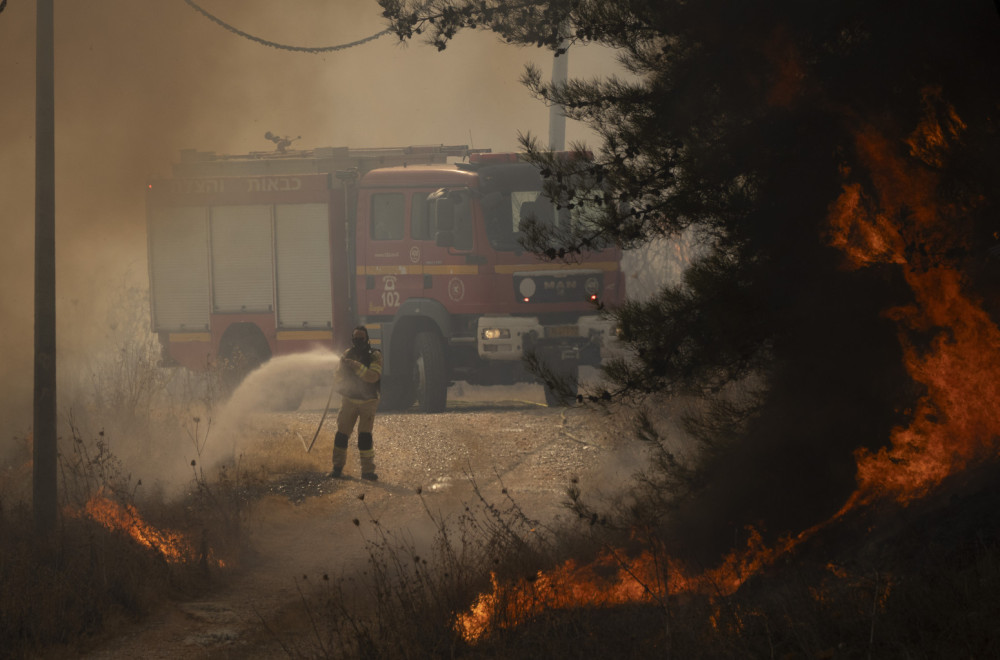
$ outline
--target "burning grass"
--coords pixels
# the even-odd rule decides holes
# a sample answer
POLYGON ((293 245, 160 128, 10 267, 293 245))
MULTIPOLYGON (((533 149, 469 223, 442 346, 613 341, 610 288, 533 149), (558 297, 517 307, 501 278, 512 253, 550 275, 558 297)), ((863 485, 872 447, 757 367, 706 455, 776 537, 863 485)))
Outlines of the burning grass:
POLYGON ((996 657, 1000 642, 992 632, 1000 610, 1000 463, 980 468, 970 489, 969 476, 948 479, 935 494, 905 506, 889 499, 854 509, 777 552, 751 533, 747 545, 712 569, 678 565, 650 536, 623 538, 609 526, 583 524, 538 533, 537 522, 525 519, 511 499, 501 508, 481 500, 455 519, 438 519, 434 548, 419 550, 411 540, 383 528, 374 520, 357 522, 363 534, 371 534, 369 570, 363 574, 302 584, 312 644, 286 642, 289 655, 305 657, 440 657, 491 658, 529 657, 826 658, 895 658, 996 657))
POLYGON ((40 653, 72 654, 113 631, 120 622, 140 620, 167 598, 192 598, 225 582, 228 566, 238 563, 243 542, 240 522, 248 515, 244 495, 245 485, 224 470, 209 481, 201 471, 193 471, 187 497, 171 501, 137 495, 141 482, 133 483, 108 447, 103 433, 97 441, 87 441, 75 434, 60 450, 60 497, 62 514, 55 530, 45 539, 34 533, 34 523, 27 496, 30 491, 30 439, 24 443, 24 452, 10 457, 0 497, 0 644, 3 657, 34 657, 40 653))
MULTIPOLYGON (((681 565, 669 558, 654 529, 623 535, 614 526, 581 519, 578 527, 549 529, 526 517, 509 495, 498 505, 481 498, 447 519, 427 511, 437 531, 430 544, 381 526, 374 513, 355 522, 367 542, 370 560, 365 573, 301 582, 305 612, 295 614, 297 638, 287 639, 279 618, 266 620, 265 636, 281 639, 285 652, 292 657, 646 657, 650 655, 690 658, 751 657, 824 658, 887 657, 989 657, 998 650, 988 631, 1000 612, 1000 468, 986 466, 976 475, 976 488, 967 489, 970 473, 947 479, 935 494, 904 506, 891 500, 855 509, 787 545, 768 547, 752 532, 724 561, 709 567, 681 565)), ((31 640, 68 643, 99 634, 118 618, 140 616, 166 594, 190 595, 223 575, 215 563, 203 561, 201 529, 208 529, 213 552, 227 516, 210 514, 232 493, 242 492, 235 474, 210 483, 194 471, 186 509, 122 503, 133 489, 113 479, 92 480, 96 490, 78 499, 80 516, 65 516, 54 551, 33 547, 27 511, 14 507, 3 510, 5 635, 14 635, 25 655, 32 653, 31 640), (97 615, 75 604, 79 602, 94 602, 97 615)), ((107 476, 116 474, 112 457, 96 449, 83 461, 107 476)), ((271 460, 284 466, 285 456, 275 448, 271 460)))
POLYGON ((123 292, 107 327, 118 329, 108 337, 107 348, 76 380, 68 375, 61 391, 69 413, 59 445, 58 491, 61 516, 50 538, 36 538, 31 511, 32 449, 30 436, 15 439, 3 456, 0 506, 0 657, 31 657, 61 647, 68 656, 114 630, 119 621, 137 621, 167 598, 192 598, 224 584, 231 569, 240 566, 248 539, 245 530, 261 474, 242 464, 234 443, 224 444, 212 423, 221 408, 218 372, 199 374, 157 368, 158 346, 146 327, 145 293, 130 289, 123 292))

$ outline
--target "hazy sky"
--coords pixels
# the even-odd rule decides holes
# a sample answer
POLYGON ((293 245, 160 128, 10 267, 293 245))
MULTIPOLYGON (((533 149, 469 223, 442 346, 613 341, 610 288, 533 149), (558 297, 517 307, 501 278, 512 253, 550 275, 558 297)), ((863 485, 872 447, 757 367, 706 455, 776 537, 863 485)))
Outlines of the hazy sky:
MULTIPOLYGON (((548 77, 553 59, 548 51, 504 45, 491 32, 461 34, 444 53, 416 41, 403 47, 391 35, 350 50, 321 55, 288 52, 262 46, 226 31, 197 13, 180 0, 96 0, 77 2, 55 0, 58 342, 64 365, 92 352, 105 336, 106 293, 128 270, 145 283, 144 189, 147 179, 168 174, 180 148, 236 153, 271 149, 264 132, 301 137, 295 147, 339 146, 376 147, 422 144, 472 144, 497 150, 515 150, 517 130, 548 136, 548 108, 530 97, 518 81, 526 63, 535 62, 548 77)), ((31 423, 34 213, 34 2, 11 0, 0 17, 0 217, 5 233, 0 245, 0 351, 4 379, 0 399, 0 434, 23 433, 31 423)), ((201 0, 202 7, 245 31, 271 41, 306 46, 334 45, 368 36, 385 28, 375 0, 201 0)), ((589 78, 618 71, 612 52, 591 47, 570 53, 570 76, 589 78)), ((581 125, 569 123, 567 139, 594 141, 581 125)))

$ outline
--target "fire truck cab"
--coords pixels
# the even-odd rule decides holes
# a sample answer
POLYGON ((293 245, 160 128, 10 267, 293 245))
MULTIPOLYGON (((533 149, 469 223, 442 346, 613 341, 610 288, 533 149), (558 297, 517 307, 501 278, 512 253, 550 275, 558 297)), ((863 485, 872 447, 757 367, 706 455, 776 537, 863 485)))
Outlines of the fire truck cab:
POLYGON ((520 229, 526 221, 559 223, 572 220, 543 194, 539 171, 513 154, 478 153, 463 147, 409 147, 378 150, 324 149, 232 156, 185 151, 172 179, 151 182, 148 201, 149 259, 153 326, 163 346, 164 362, 196 369, 227 364, 237 379, 272 356, 304 351, 320 345, 337 350, 347 346, 352 326, 363 324, 384 355, 382 408, 436 412, 445 409, 448 385, 455 381, 487 385, 536 380, 523 361, 531 355, 570 387, 545 390, 548 403, 557 404, 574 392, 579 365, 600 363, 602 349, 613 339, 609 323, 598 316, 593 302, 619 303, 624 290, 619 251, 612 247, 585 255, 575 263, 547 262, 522 249, 520 229))

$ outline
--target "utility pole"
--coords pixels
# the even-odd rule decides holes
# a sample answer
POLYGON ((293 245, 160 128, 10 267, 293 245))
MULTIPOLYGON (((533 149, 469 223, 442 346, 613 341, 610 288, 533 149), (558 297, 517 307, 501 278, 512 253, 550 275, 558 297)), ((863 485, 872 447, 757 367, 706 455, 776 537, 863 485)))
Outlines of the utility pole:
MULTIPOLYGON (((554 104, 550 106, 549 129, 549 148, 554 151, 561 151, 565 149, 566 118, 564 112, 563 105, 554 104)), ((568 78, 568 42, 564 41, 560 45, 561 55, 557 52, 553 59, 552 86, 564 85, 568 78)))
POLYGON ((36 27, 36 120, 35 267, 33 454, 33 511, 36 530, 41 536, 54 530, 57 516, 56 361, 55 252, 54 101, 54 31, 53 0, 37 0, 36 27))
MULTIPOLYGON (((553 58, 553 65, 551 82, 553 87, 559 87, 565 85, 568 79, 568 56, 569 40, 566 38, 569 32, 569 24, 568 19, 560 23, 559 34, 561 40, 553 58)), ((566 118, 563 105, 553 103, 550 107, 549 128, 549 148, 553 151, 565 151, 566 118)))

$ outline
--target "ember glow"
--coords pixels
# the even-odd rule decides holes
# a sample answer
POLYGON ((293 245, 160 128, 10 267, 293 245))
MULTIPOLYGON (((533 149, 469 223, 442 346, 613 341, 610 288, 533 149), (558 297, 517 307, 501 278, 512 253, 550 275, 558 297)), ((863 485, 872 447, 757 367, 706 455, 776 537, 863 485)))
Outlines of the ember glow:
POLYGON ((927 494, 946 477, 1000 451, 1000 409, 993 403, 1000 399, 1000 331, 979 303, 967 294, 957 259, 969 253, 954 228, 976 200, 967 200, 968 207, 942 203, 935 169, 945 163, 950 145, 961 138, 966 125, 934 88, 924 92, 924 117, 910 136, 899 144, 868 126, 857 131, 855 146, 875 192, 868 193, 849 168, 843 168, 843 191, 830 207, 828 241, 844 252, 847 267, 855 269, 875 264, 897 264, 913 292, 914 303, 885 311, 896 322, 908 373, 926 389, 913 408, 910 426, 893 429, 888 447, 876 452, 856 451, 857 488, 839 512, 826 522, 768 548, 752 529, 745 549, 730 554, 715 568, 692 576, 661 552, 647 551, 632 559, 610 551, 584 567, 573 561, 515 584, 504 584, 492 575, 492 592, 480 596, 470 611, 457 617, 456 628, 469 642, 480 638, 491 626, 512 627, 548 609, 622 604, 628 602, 655 602, 683 593, 726 595, 735 592, 745 580, 851 509, 885 497, 905 505, 927 494), (928 346, 918 346, 912 336, 934 332, 928 346))
MULTIPOLYGON (((83 514, 109 529, 124 532, 140 544, 158 551, 168 563, 185 563, 197 560, 199 555, 187 538, 181 533, 157 529, 144 521, 133 505, 123 505, 98 494, 89 500, 84 508, 83 514)), ((218 566, 224 566, 224 562, 220 561, 213 562, 218 566)))

